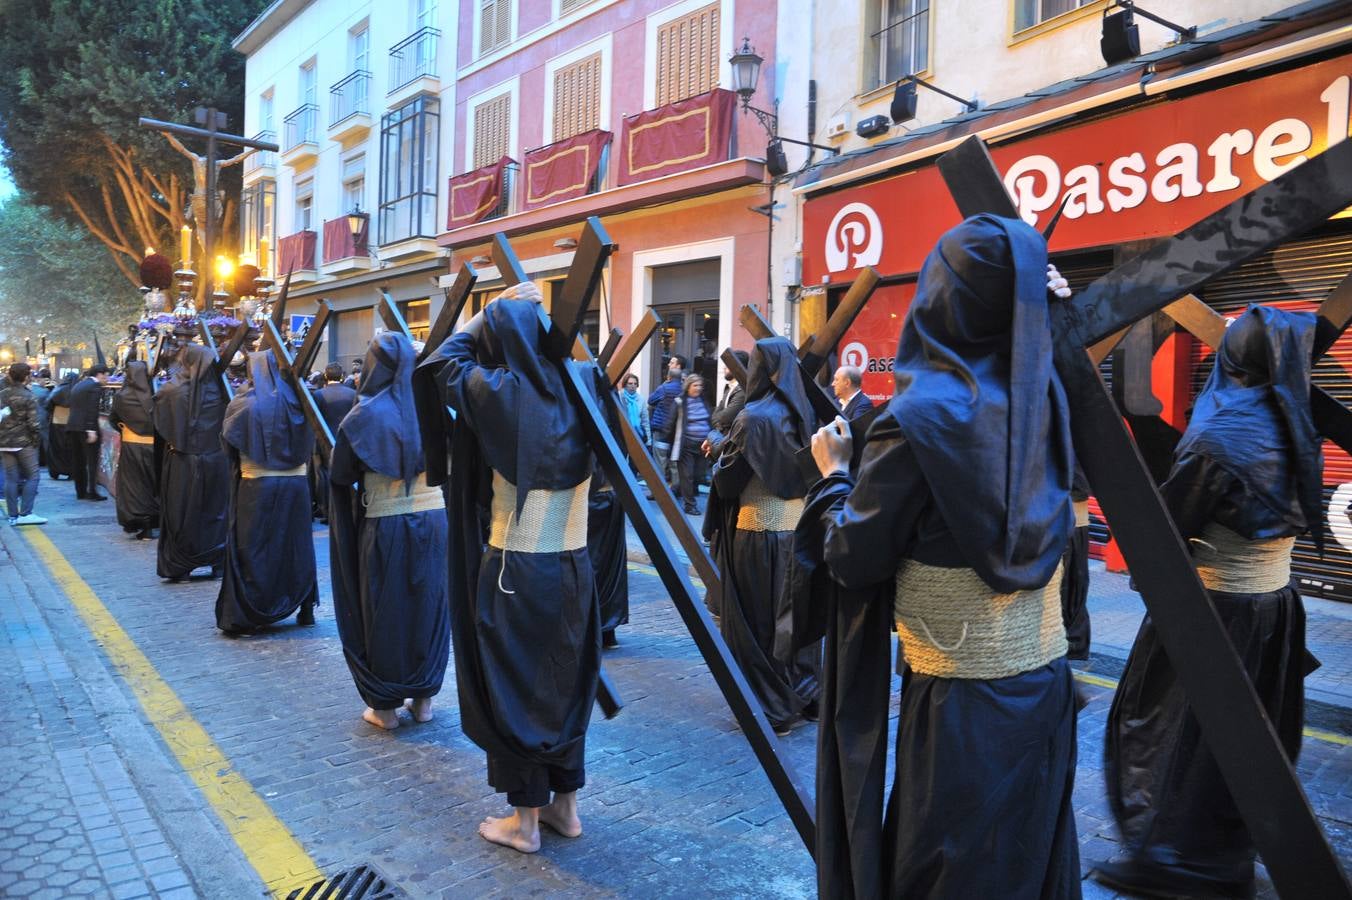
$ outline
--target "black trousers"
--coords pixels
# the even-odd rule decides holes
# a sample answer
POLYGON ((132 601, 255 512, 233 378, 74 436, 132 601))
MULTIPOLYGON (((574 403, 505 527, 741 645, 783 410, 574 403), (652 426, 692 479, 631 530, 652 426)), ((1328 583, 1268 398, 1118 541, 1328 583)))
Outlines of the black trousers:
POLYGON ((585 769, 571 769, 548 765, 522 766, 515 762, 488 754, 488 776, 490 784, 496 789, 506 793, 508 804, 515 807, 537 808, 549 805, 552 793, 567 793, 574 792, 585 786, 585 769))
POLYGON ((682 445, 678 461, 679 487, 678 494, 683 503, 686 512, 691 512, 693 508, 697 508, 698 486, 703 477, 706 461, 698 442, 687 442, 682 445))
POLYGON ((85 431, 67 431, 66 436, 70 448, 73 470, 72 476, 75 482, 77 497, 95 496, 98 492, 98 478, 101 435, 96 431, 97 440, 92 443, 87 442, 85 431))

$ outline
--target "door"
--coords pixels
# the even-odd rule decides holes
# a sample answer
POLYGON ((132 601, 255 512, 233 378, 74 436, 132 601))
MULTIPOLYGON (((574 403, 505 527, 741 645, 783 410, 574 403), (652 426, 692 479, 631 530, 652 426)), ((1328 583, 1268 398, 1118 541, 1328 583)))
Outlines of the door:
POLYGON ((717 347, 720 301, 721 261, 716 258, 656 267, 652 271, 652 307, 662 320, 656 335, 647 382, 641 389, 649 392, 664 383, 669 360, 677 354, 686 361, 686 374, 696 373, 706 377, 706 397, 715 389, 719 366, 717 360, 722 348, 717 347))

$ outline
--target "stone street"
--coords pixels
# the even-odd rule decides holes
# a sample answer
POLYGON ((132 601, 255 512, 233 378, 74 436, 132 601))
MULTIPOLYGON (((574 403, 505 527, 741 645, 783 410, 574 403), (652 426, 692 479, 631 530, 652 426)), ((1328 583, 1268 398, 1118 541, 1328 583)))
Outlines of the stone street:
MULTIPOLYGON (((117 528, 111 504, 76 503, 68 485, 43 481, 37 509, 52 520, 43 528, 0 527, 0 668, 6 673, 0 698, 0 789, 0 895, 18 897, 252 897, 295 889, 347 869, 369 864, 410 897, 473 897, 510 892, 544 895, 806 897, 816 893, 812 864, 640 547, 631 543, 631 620, 605 664, 629 705, 614 721, 594 716, 588 742, 588 786, 579 794, 586 834, 571 841, 546 833, 541 853, 529 857, 485 843, 474 831, 481 818, 506 809, 485 783, 483 755, 461 732, 451 671, 434 722, 380 733, 360 720, 361 706, 344 663, 327 591, 327 532, 315 529, 323 599, 317 628, 279 627, 257 638, 227 639, 214 629, 215 580, 166 585, 154 575, 154 543, 130 540, 117 528)), ((1311 677, 1309 725, 1299 768, 1311 800, 1344 861, 1352 861, 1352 610, 1319 600, 1310 604, 1310 644, 1325 666, 1311 677)), ((1080 681, 1093 699, 1081 715, 1077 814, 1084 868, 1116 851, 1101 779, 1102 730, 1114 682, 1140 619, 1140 604, 1121 578, 1094 565, 1094 656, 1080 681)), ((785 757, 811 792, 816 728, 804 725, 784 740, 785 757)), ((1113 896, 1086 880, 1086 897, 1113 896)))

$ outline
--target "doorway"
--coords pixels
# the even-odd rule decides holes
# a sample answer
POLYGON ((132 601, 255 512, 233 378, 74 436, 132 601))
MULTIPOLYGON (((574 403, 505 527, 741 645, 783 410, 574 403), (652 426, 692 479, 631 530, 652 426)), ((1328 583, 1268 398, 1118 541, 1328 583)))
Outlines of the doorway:
POLYGON ((718 369, 720 309, 719 292, 721 260, 710 259, 653 268, 652 306, 661 318, 655 341, 645 390, 650 392, 663 383, 672 356, 681 356, 687 363, 686 374, 699 374, 706 379, 706 394, 715 387, 718 369))

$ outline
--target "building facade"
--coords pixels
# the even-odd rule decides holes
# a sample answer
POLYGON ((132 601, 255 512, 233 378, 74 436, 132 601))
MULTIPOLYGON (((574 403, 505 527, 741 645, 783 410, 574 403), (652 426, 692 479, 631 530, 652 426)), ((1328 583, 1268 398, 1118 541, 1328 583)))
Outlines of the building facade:
MULTIPOLYGON (((1167 237, 1348 136, 1352 72, 1352 12, 1345 2, 1180 2, 1155 10, 1198 32, 1185 40, 1138 17, 1140 54, 1123 53, 1107 65, 1100 49, 1108 3, 1005 3, 1007 17, 978 18, 967 6, 905 2, 837 4, 821 22, 813 69, 840 57, 863 60, 849 83, 821 87, 827 134, 847 152, 800 175, 792 192, 799 206, 803 282, 830 307, 864 265, 876 265, 885 280, 841 345, 842 359, 865 368, 865 390, 877 400, 891 395, 893 355, 919 269, 937 238, 960 218, 934 163, 939 155, 974 133, 985 139, 1023 218, 1042 230, 1063 210, 1049 243, 1054 262, 1080 287, 1154 242, 1167 237), (960 99, 919 89, 912 117, 892 122, 893 85, 909 69, 960 99), (860 138, 855 126, 873 116, 884 116, 879 134, 860 138), (979 100, 973 111, 960 100, 979 100)), ((1201 298, 1223 313, 1233 314, 1252 302, 1312 310, 1352 269, 1352 229, 1342 215, 1303 239, 1289 243, 1206 285, 1201 298)), ((1297 543, 1295 566, 1304 593, 1352 600, 1352 458, 1326 443, 1325 499, 1330 538, 1322 559, 1306 538, 1297 543)), ((1180 430, 1211 365, 1211 353, 1189 335, 1174 329, 1155 354, 1148 387, 1167 423, 1180 430)), ((1352 338, 1344 337, 1315 370, 1315 380, 1339 397, 1352 396, 1352 338)), ((1095 541, 1110 564, 1120 563, 1105 523, 1091 502, 1095 541)), ((1111 385, 1115 372, 1111 362, 1103 370, 1111 385)))
POLYGON ((241 208, 241 261, 259 263, 276 280, 292 272, 289 312, 311 314, 320 297, 328 300, 337 313, 326 338, 328 359, 348 365, 363 355, 376 326, 373 304, 383 288, 399 303, 416 334, 425 330, 447 259, 436 243, 453 131, 450 112, 454 107, 454 60, 460 8, 450 0, 400 0, 389 5, 360 0, 277 0, 234 40, 235 49, 246 56, 245 133, 277 140, 279 154, 256 154, 246 160, 241 208))

